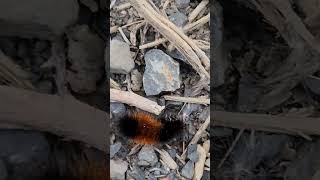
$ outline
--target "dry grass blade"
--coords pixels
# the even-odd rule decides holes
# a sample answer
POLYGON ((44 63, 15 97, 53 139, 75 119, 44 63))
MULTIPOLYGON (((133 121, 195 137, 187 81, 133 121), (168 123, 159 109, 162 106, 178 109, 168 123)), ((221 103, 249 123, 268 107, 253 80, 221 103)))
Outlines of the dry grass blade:
POLYGON ((206 8, 206 7, 209 3, 209 0, 202 0, 194 10, 190 13, 189 18, 188 17, 189 22, 192 22, 199 14, 202 10, 206 8))
POLYGON ((206 157, 206 152, 204 148, 200 145, 198 143, 197 147, 197 151, 199 155, 199 159, 198 160, 195 164, 195 168, 193 180, 201 180, 201 179, 203 175, 204 168, 206 157))
POLYGON ((203 98, 187 97, 173 96, 165 95, 163 96, 165 100, 175 101, 189 103, 198 104, 202 104, 206 105, 210 104, 210 99, 203 98))
POLYGON ((120 90, 120 85, 112 79, 110 77, 110 87, 114 89, 120 90))

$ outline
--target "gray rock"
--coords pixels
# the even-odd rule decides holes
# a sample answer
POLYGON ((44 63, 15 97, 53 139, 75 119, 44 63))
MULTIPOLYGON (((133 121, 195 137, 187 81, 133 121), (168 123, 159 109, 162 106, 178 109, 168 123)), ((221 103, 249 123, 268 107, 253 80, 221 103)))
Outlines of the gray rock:
POLYGON ((143 161, 138 161, 137 165, 138 164, 140 166, 149 166, 151 164, 149 162, 142 160, 143 161))
POLYGON ((102 39, 91 31, 87 25, 81 25, 73 28, 68 34, 68 59, 71 64, 70 71, 67 71, 67 80, 71 87, 73 91, 82 94, 86 94, 94 92, 97 88, 96 86, 97 82, 101 79, 104 74, 103 67, 104 69, 104 59, 103 61, 104 53, 104 43, 102 39))
POLYGON ((184 14, 180 12, 175 12, 169 15, 169 20, 175 24, 175 25, 179 27, 183 27, 186 23, 188 21, 188 17, 184 14))
POLYGON ((129 176, 135 179, 136 180, 144 180, 144 172, 138 167, 136 166, 135 165, 131 171, 128 171, 128 176, 129 176))
POLYGON ((170 56, 176 59, 180 60, 185 63, 188 64, 189 64, 186 58, 176 49, 172 50, 174 51, 168 52, 168 53, 170 56))
POLYGON ((93 12, 97 12, 98 11, 98 7, 97 3, 93 0, 80 0, 80 2, 86 6, 93 12))
POLYGON ((116 153, 121 149, 122 144, 119 142, 116 143, 111 145, 110 146, 110 158, 113 158, 116 153))
MULTIPOLYGON (((110 63, 110 69, 111 73, 120 73, 124 74, 129 73, 131 72, 135 65, 134 61, 131 54, 129 45, 126 43, 115 39, 110 42, 110 62, 109 62, 109 58, 107 57, 108 51, 107 53, 108 49, 106 48, 105 58, 105 62, 107 63, 110 63)), ((107 72, 110 70, 106 69, 107 72)))
POLYGON ((30 38, 50 39, 54 39, 56 35, 61 35, 69 25, 72 25, 77 20, 78 16, 79 6, 77 0, 32 0, 28 1, 12 0, 2 0, 0 3, 0 36, 14 36, 30 38))
POLYGON ((197 162, 199 157, 197 150, 197 145, 195 144, 191 144, 193 145, 188 146, 187 151, 187 155, 188 159, 189 159, 194 162, 197 162))
POLYGON ((181 175, 186 178, 191 179, 192 179, 194 172, 194 162, 190 161, 188 161, 182 169, 181 171, 181 175))
POLYGON ((177 153, 176 149, 171 149, 167 150, 167 151, 172 158, 175 159, 177 154, 177 153))
POLYGON ((158 158, 152 146, 146 145, 144 146, 143 146, 138 155, 138 158, 140 161, 144 161, 149 163, 149 165, 153 166, 158 162, 158 158))
POLYGON ((183 9, 188 7, 190 2, 190 0, 175 0, 175 3, 178 8, 183 9))
POLYGON ((173 173, 171 173, 167 176, 168 180, 178 180, 175 174, 173 173))
POLYGON ((112 180, 125 180, 125 172, 127 171, 128 167, 128 163, 125 161, 118 159, 120 160, 110 160, 110 176, 112 180))
POLYGON ((6 166, 2 159, 0 159, 0 180, 6 180, 8 176, 8 174, 6 166))
POLYGON ((193 162, 197 162, 199 158, 199 155, 197 151, 195 151, 193 152, 189 154, 188 154, 187 158, 191 160, 193 162))
POLYGON ((145 92, 147 96, 154 95, 156 95, 163 91, 173 91, 179 88, 181 83, 180 76, 180 69, 179 64, 161 50, 157 49, 152 49, 146 53, 144 58, 145 60, 146 65, 145 70, 143 77, 143 84, 145 92))
POLYGON ((116 102, 111 102, 110 105, 110 111, 115 118, 119 117, 125 113, 126 111, 126 106, 125 108, 124 104, 116 102))

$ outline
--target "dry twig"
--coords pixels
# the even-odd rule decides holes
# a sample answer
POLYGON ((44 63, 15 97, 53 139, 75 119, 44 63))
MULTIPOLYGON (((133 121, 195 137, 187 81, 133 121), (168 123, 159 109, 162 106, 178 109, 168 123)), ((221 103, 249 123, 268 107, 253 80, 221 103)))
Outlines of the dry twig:
POLYGON ((110 101, 115 101, 127 104, 133 106, 134 106, 140 109, 154 114, 159 115, 161 112, 165 107, 164 106, 160 106, 155 102, 143 97, 136 94, 132 92, 124 91, 114 89, 110 89, 110 101))
POLYGON ((163 96, 165 100, 175 101, 189 103, 198 104, 202 104, 206 105, 210 104, 210 99, 203 98, 199 97, 200 98, 190 97, 185 97, 175 96, 165 95, 163 96))

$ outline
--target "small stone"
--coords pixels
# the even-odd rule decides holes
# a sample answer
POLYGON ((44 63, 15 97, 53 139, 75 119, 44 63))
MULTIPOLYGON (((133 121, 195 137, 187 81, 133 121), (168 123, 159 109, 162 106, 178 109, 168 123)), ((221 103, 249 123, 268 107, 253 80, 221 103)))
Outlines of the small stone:
POLYGON ((128 171, 128 176, 132 176, 130 177, 134 178, 134 180, 144 180, 144 172, 138 167, 136 166, 135 165, 131 171, 128 171))
POLYGON ((125 180, 125 172, 127 171, 128 167, 128 163, 125 161, 118 159, 120 160, 110 160, 110 175, 111 179, 118 180, 125 180))
POLYGON ((175 3, 177 7, 183 9, 188 7, 190 2, 190 0, 175 0, 175 3))
POLYGON ((111 145, 110 148, 110 158, 113 158, 115 154, 119 151, 122 145, 120 142, 118 142, 116 143, 111 145))
POLYGON ((143 146, 138 155, 138 159, 141 161, 145 161, 149 163, 152 167, 153 166, 158 162, 158 158, 152 146, 144 145, 146 146, 143 146))
POLYGON ((189 159, 193 162, 197 162, 199 158, 199 155, 197 151, 195 151, 193 152, 189 154, 188 154, 187 158, 188 156, 188 160, 189 159))
POLYGON ((175 24, 175 25, 179 27, 183 27, 186 23, 188 21, 188 17, 184 14, 180 12, 176 12, 172 13, 169 17, 169 20, 175 24))
POLYGON ((0 180, 6 180, 7 179, 8 173, 6 166, 2 159, 0 159, 0 180))
POLYGON ((136 69, 134 69, 131 73, 131 86, 132 84, 131 89, 134 91, 140 91, 140 90, 142 86, 142 74, 136 69))
POLYGON ((181 171, 181 175, 186 178, 191 179, 193 177, 194 171, 194 162, 190 161, 188 161, 182 169, 181 171))
POLYGON ((142 160, 143 161, 138 161, 137 165, 138 164, 140 166, 150 166, 150 163, 146 161, 142 160))
POLYGON ((175 174, 174 173, 170 173, 167 177, 168 180, 178 180, 175 174))
POLYGON ((176 149, 171 149, 167 150, 167 151, 172 158, 175 159, 177 153, 176 149))
POLYGON ((143 84, 145 92, 147 96, 154 95, 156 95, 163 91, 174 91, 179 88, 181 83, 180 76, 180 69, 179 64, 161 50, 157 49, 152 49, 146 53, 144 58, 145 60, 146 65, 145 70, 143 77, 143 84))
MULTIPOLYGON (((111 73, 118 73, 123 74, 130 73, 133 68, 134 68, 135 64, 133 59, 131 55, 130 48, 128 44, 124 42, 115 39, 110 42, 110 68, 111 73)), ((105 58, 105 62, 108 63, 109 63, 109 57, 106 55, 109 55, 108 49, 106 48, 105 58)), ((110 71, 107 69, 106 68, 106 72, 110 71)))
POLYGON ((126 112, 126 106, 125 108, 124 104, 116 102, 111 102, 110 105, 110 112, 112 113, 113 117, 117 117, 116 118, 121 116, 122 115, 126 112))

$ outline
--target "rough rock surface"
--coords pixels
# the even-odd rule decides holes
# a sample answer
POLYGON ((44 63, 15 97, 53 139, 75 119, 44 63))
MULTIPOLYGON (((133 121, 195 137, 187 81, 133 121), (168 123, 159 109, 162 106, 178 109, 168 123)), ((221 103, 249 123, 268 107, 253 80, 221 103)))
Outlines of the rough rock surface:
POLYGON ((30 0, 26 1, 14 0, 0 0, 0 36, 16 36, 29 38, 52 39, 57 35, 61 35, 69 25, 71 25, 77 20, 78 16, 79 6, 76 0, 30 0))
POLYGON ((145 165, 149 165, 153 166, 158 162, 158 158, 152 146, 144 145, 146 146, 143 146, 138 155, 138 158, 140 161, 147 162, 145 165))
POLYGON ((126 161, 120 160, 111 160, 110 163, 110 176, 112 180, 125 180, 125 172, 127 171, 128 167, 128 163, 126 161))
POLYGON ((96 89, 96 83, 101 79, 104 74, 103 72, 104 66, 104 44, 102 40, 95 34, 93 34, 87 25, 75 26, 68 35, 69 42, 68 53, 68 59, 71 64, 70 69, 67 74, 67 79, 73 91, 83 94, 94 92, 96 89))
POLYGON ((180 76, 180 69, 179 64, 161 50, 157 49, 152 49, 146 53, 144 58, 145 60, 146 65, 145 70, 143 77, 143 84, 146 95, 156 95, 163 91, 174 91, 179 88, 181 83, 180 76))
MULTIPOLYGON (((115 39, 110 42, 110 69, 111 73, 124 73, 122 74, 130 73, 133 68, 134 68, 135 64, 133 59, 131 55, 130 48, 128 44, 119 40, 118 40, 115 39)), ((109 63, 109 57, 105 56, 105 62, 108 63, 109 63)), ((109 53, 105 53, 106 55, 109 53)))

